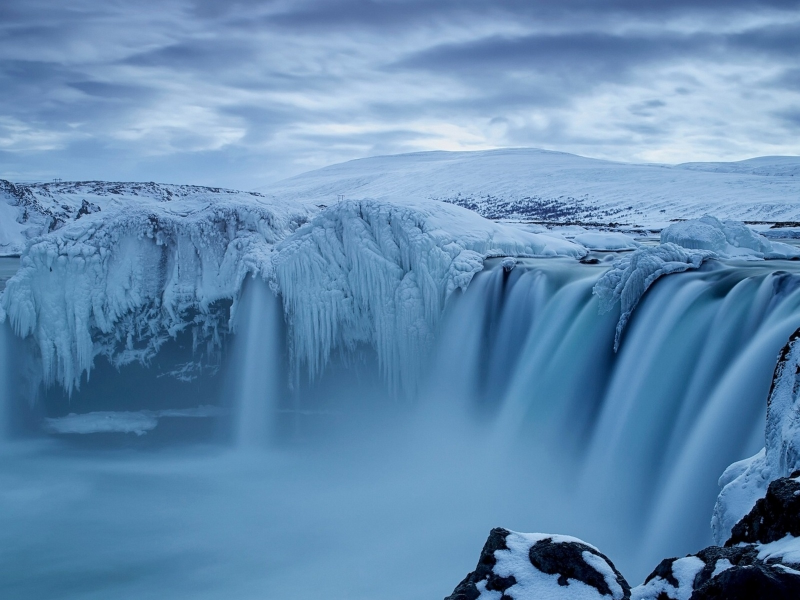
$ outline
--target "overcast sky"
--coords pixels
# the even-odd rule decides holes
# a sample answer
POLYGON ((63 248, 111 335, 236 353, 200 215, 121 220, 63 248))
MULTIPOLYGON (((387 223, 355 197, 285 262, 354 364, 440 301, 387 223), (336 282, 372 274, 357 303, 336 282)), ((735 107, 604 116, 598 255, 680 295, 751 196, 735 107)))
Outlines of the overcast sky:
POLYGON ((800 0, 749 2, 734 0, 547 0, 290 0, 1 0, 0 5, 0 177, 21 181, 49 178, 131 180, 208 184, 248 189, 313 168, 358 157, 432 149, 446 150, 530 146, 631 161, 672 162, 739 159, 768 154, 800 154, 800 0))

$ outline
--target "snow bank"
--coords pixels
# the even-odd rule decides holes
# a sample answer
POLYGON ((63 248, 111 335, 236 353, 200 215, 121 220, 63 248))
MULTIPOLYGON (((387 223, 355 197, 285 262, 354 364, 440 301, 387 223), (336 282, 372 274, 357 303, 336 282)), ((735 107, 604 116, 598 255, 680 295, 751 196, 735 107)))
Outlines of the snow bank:
POLYGON ((721 544, 729 538, 734 525, 744 517, 754 506, 757 500, 765 496, 768 485, 778 478, 787 477, 800 468, 800 342, 800 328, 792 336, 782 351, 776 368, 768 401, 765 435, 765 448, 753 457, 733 464, 720 477, 719 484, 723 488, 717 499, 712 519, 712 531, 716 543, 721 544))
POLYGON ((618 350, 623 332, 634 310, 647 289, 661 276, 698 268, 706 260, 716 256, 713 252, 706 250, 688 250, 672 243, 663 243, 659 246, 642 248, 615 261, 612 268, 601 277, 593 288, 593 293, 600 299, 600 313, 609 312, 618 302, 620 306, 620 316, 616 329, 614 349, 618 350))
POLYGON ((418 380, 440 318, 449 297, 457 289, 465 289, 474 275, 482 269, 484 258, 504 256, 568 256, 578 258, 587 254, 585 249, 566 240, 488 221, 464 209, 442 203, 398 204, 376 201, 345 201, 325 210, 278 247, 274 260, 276 281, 283 298, 297 375, 304 364, 311 378, 321 372, 335 348, 352 349, 361 343, 375 347, 381 369, 393 390, 410 392, 418 380))
POLYGON ((58 230, 29 242, 16 275, 8 281, 0 303, 18 336, 32 336, 38 348, 44 383, 60 382, 69 392, 79 384, 83 373, 89 373, 96 355, 104 355, 117 366, 136 360, 147 363, 167 340, 190 327, 197 347, 202 341, 217 343, 229 317, 227 306, 221 308, 220 301, 235 301, 243 280, 248 273, 268 274, 273 244, 293 231, 307 216, 305 209, 270 205, 253 198, 213 202, 204 196, 165 203, 127 204, 84 216, 58 230))
POLYGON ((661 243, 672 243, 686 248, 708 250, 714 252, 721 258, 756 259, 783 259, 800 257, 800 250, 785 243, 771 241, 763 236, 756 233, 743 223, 736 221, 721 221, 714 217, 707 215, 699 219, 675 223, 661 231, 661 243))

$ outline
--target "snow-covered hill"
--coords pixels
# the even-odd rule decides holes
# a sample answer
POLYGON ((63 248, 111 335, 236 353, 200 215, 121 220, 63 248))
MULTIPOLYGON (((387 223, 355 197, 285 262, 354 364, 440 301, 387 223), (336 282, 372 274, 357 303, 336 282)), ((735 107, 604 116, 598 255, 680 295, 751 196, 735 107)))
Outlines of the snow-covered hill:
POLYGON ((733 163, 687 163, 679 166, 619 163, 536 149, 507 149, 476 152, 430 152, 360 159, 299 175, 261 189, 266 194, 286 200, 298 200, 328 205, 342 196, 348 199, 377 198, 398 202, 413 200, 440 200, 469 208, 490 219, 506 218, 554 222, 618 223, 633 226, 662 227, 674 219, 697 218, 709 213, 719 218, 747 221, 800 221, 800 157, 766 157, 733 163))
POLYGON ((150 183, 125 183, 96 181, 19 184, 0 179, 0 256, 17 255, 21 253, 27 240, 57 229, 86 215, 116 207, 137 206, 187 199, 208 204, 233 200, 251 200, 262 196, 256 192, 243 192, 224 189, 187 185, 174 185, 150 183))

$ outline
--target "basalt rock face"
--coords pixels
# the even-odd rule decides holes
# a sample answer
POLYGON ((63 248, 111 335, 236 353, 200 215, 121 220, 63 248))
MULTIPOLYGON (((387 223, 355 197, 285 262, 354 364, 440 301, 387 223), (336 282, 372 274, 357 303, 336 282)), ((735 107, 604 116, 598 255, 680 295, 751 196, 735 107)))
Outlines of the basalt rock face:
POLYGON ((757 501, 755 507, 748 514, 733 527, 731 537, 726 543, 726 547, 741 543, 768 543, 777 541, 783 538, 788 534, 794 537, 800 537, 800 471, 796 471, 787 478, 781 478, 770 483, 765 497, 757 501))
POLYGON ((496 527, 491 532, 482 552, 476 569, 463 580, 446 600, 506 600, 541 599, 626 600, 630 598, 630 587, 611 561, 595 548, 575 538, 544 534, 522 534, 496 527))
POLYGON ((693 555, 682 558, 664 559, 642 585, 632 590, 633 600, 704 600, 765 599, 786 600, 800 598, 800 573, 776 559, 762 560, 763 546, 750 544, 741 546, 723 547, 711 546, 693 555))
POLYGON ((476 569, 467 576, 455 589, 453 593, 446 600, 475 600, 482 594, 477 586, 480 582, 485 590, 500 592, 502 598, 507 598, 503 593, 517 582, 513 577, 498 577, 493 570, 496 564, 495 551, 500 550, 508 550, 505 540, 511 532, 502 528, 493 528, 482 550, 476 569))

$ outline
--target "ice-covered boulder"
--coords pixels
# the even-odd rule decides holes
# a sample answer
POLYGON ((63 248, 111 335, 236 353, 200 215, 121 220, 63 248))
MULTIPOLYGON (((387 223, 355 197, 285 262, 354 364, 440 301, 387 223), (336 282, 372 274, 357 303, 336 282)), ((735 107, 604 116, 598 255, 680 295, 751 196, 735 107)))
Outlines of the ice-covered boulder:
POLYGON ((756 504, 757 500, 767 494, 769 484, 782 477, 787 477, 800 468, 800 328, 791 337, 780 353, 767 403, 767 415, 765 431, 765 448, 753 457, 733 464, 720 477, 719 483, 722 488, 716 503, 712 519, 712 530, 716 544, 722 544, 729 538, 734 527, 756 504))
POLYGON ((538 600, 544 598, 554 600, 620 600, 630 598, 630 587, 608 558, 592 546, 576 538, 566 536, 543 534, 523 534, 496 527, 491 532, 483 548, 476 569, 463 580, 446 600, 538 600))
POLYGON ((717 257, 712 251, 702 249, 696 250, 689 250, 672 243, 663 243, 658 246, 641 248, 630 254, 617 259, 610 270, 605 273, 594 286, 593 293, 599 298, 601 314, 612 310, 616 304, 620 303, 620 316, 616 329, 614 349, 618 350, 623 332, 633 312, 647 289, 659 278, 665 275, 699 268, 706 259, 717 257))
POLYGON ((277 247, 274 260, 276 282, 283 299, 297 376, 303 364, 312 378, 321 372, 335 348, 347 350, 364 343, 375 348, 382 372, 393 390, 411 392, 418 381, 448 298, 458 289, 464 290, 488 257, 584 257, 586 249, 562 238, 527 231, 517 227, 491 222, 465 209, 444 203, 395 204, 381 201, 345 201, 327 208, 277 247))
POLYGON ((722 258, 757 259, 783 259, 800 258, 800 250, 785 243, 774 242, 758 234, 741 222, 735 221, 721 221, 715 217, 707 215, 699 219, 677 222, 665 228, 661 233, 661 242, 674 244, 690 249, 712 251, 722 258))

